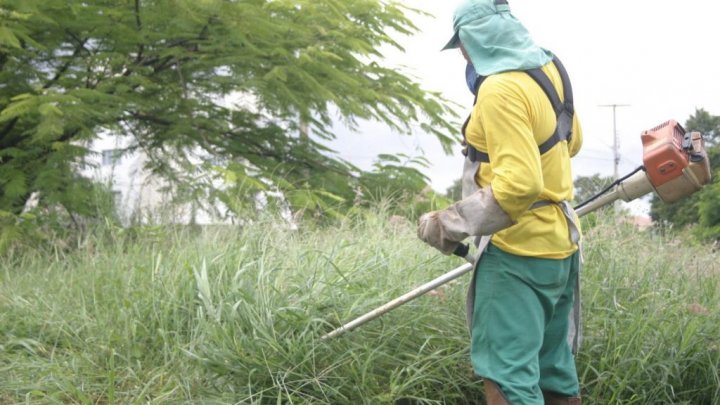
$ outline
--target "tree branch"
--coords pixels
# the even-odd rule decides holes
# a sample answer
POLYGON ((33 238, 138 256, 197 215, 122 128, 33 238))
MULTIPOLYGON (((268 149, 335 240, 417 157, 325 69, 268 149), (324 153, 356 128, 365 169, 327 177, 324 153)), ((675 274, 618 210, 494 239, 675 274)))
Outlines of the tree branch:
POLYGON ((53 78, 42 87, 42 89, 47 89, 56 83, 69 68, 72 64, 74 59, 78 56, 84 48, 86 51, 85 45, 88 41, 88 37, 79 43, 76 47, 72 55, 67 62, 60 67, 53 78))
POLYGON ((88 39, 83 40, 69 30, 66 29, 65 31, 78 45, 78 50, 84 50, 90 55, 94 54, 91 50, 85 47, 86 42, 87 43, 88 39))
POLYGON ((169 120, 159 117, 139 112, 132 112, 131 115, 135 118, 139 120, 149 122, 166 126, 170 126, 173 122, 169 120))
MULTIPOLYGON (((135 0, 135 18, 137 31, 140 32, 142 31, 142 23, 140 15, 140 0, 135 0)), ((135 61, 136 64, 141 62, 143 57, 144 49, 144 44, 140 43, 138 48, 138 52, 135 61)))
MULTIPOLYGON (((18 133, 13 136, 9 136, 19 120, 18 116, 7 123, 4 128, 0 132, 0 147, 5 148, 15 146, 20 143, 21 137, 18 133)), ((72 55, 68 61, 60 67, 53 77, 46 83, 42 87, 42 89, 47 89, 54 85, 70 67, 72 65, 73 59, 77 57, 83 49, 88 50, 84 47, 88 40, 88 39, 79 41, 72 55)))
MULTIPOLYGON (((153 67, 154 73, 158 73, 180 62, 184 62, 186 58, 176 58, 168 56, 164 58, 156 57, 143 61, 140 57, 136 58, 136 64, 142 64, 142 66, 149 66, 153 67)), ((195 52, 199 51, 197 45, 193 46, 185 46, 194 39, 178 39, 167 44, 166 49, 177 47, 182 47, 189 51, 195 52)), ((202 27, 195 39, 198 40, 203 40, 208 38, 209 26, 212 21, 209 21, 206 25, 202 27)), ((136 20, 139 30, 141 26, 139 14, 139 4, 140 0, 136 0, 136 20)), ((126 76, 132 73, 132 69, 127 69, 124 75, 126 76)), ((140 48, 142 53, 144 48, 140 48)))
POLYGON ((79 133, 81 129, 79 128, 78 128, 73 130, 65 132, 57 141, 60 142, 66 142, 70 141, 73 137, 79 133))
POLYGON ((175 64, 181 84, 183 94, 183 98, 187 101, 188 97, 187 85, 184 79, 184 77, 182 73, 182 69, 180 61, 178 59, 175 64))
POLYGON ((15 117, 6 124, 0 132, 0 148, 7 148, 13 145, 9 145, 10 137, 7 137, 10 132, 14 127, 18 121, 18 117, 15 117))

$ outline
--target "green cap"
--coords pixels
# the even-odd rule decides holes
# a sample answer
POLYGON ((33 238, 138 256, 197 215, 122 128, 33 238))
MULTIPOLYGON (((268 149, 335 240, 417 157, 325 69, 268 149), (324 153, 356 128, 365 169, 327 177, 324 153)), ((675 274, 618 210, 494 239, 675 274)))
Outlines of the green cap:
POLYGON ((544 65, 552 59, 552 54, 535 44, 527 30, 512 14, 506 0, 466 0, 455 10, 453 25, 454 33, 451 39, 443 49, 457 48, 461 44, 478 75, 486 76, 502 72, 533 69, 544 65))
POLYGON ((443 50, 459 48, 460 44, 460 28, 464 25, 474 21, 482 19, 501 12, 509 12, 510 10, 507 0, 470 0, 459 5, 455 12, 453 21, 454 33, 452 37, 446 45, 441 49, 443 50))

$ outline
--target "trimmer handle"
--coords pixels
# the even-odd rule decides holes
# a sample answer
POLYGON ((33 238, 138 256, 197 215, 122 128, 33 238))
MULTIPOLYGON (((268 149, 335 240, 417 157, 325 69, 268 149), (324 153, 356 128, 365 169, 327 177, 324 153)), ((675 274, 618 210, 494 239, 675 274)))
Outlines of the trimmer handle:
POLYGON ((470 245, 468 244, 459 244, 453 252, 453 255, 463 258, 465 258, 468 254, 470 250, 470 245))

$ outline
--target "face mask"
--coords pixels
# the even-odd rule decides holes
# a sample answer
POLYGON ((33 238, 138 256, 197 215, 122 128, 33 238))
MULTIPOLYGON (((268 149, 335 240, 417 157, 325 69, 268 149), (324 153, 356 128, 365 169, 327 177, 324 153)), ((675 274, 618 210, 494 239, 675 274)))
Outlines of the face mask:
POLYGON ((477 79, 478 76, 472 64, 468 63, 466 67, 465 72, 466 81, 468 88, 472 94, 475 94, 475 83, 477 79))

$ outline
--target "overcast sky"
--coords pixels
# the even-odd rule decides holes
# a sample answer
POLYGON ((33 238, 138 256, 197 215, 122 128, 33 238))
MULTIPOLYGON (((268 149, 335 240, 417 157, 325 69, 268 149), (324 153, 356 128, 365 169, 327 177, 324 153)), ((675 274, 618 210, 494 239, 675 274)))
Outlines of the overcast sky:
MULTIPOLYGON (((669 119, 674 119, 682 123, 698 108, 704 108, 712 114, 720 114, 720 25, 718 21, 720 3, 696 0, 616 0, 594 1, 548 0, 509 0, 513 14, 526 26, 537 43, 558 55, 566 67, 573 83, 576 110, 581 120, 585 141, 582 151, 573 161, 573 176, 613 173, 613 128, 612 109, 599 106, 609 104, 630 104, 617 110, 617 128, 620 140, 620 176, 642 164, 640 133, 669 119)), ((464 82, 465 61, 458 51, 439 51, 452 34, 452 16, 459 0, 404 0, 406 5, 427 11, 435 18, 415 17, 420 32, 411 37, 399 38, 407 52, 387 52, 385 63, 398 67, 418 80, 427 90, 440 91, 446 98, 462 104, 457 113, 464 117, 470 110, 473 99, 464 82)), ((428 172, 434 189, 442 192, 461 174, 462 160, 457 146, 455 156, 445 155, 436 139, 419 131, 410 136, 398 136, 381 124, 364 121, 356 134, 338 127, 338 140, 331 145, 344 157, 362 168, 369 168, 377 153, 401 153, 426 156, 434 164, 428 172)))

